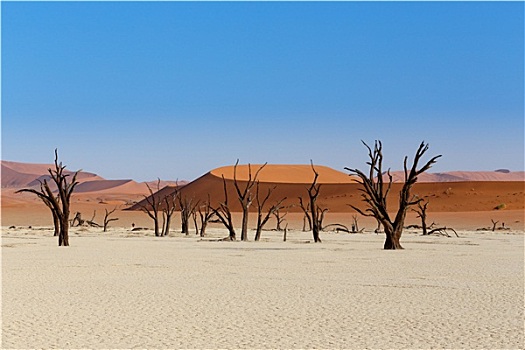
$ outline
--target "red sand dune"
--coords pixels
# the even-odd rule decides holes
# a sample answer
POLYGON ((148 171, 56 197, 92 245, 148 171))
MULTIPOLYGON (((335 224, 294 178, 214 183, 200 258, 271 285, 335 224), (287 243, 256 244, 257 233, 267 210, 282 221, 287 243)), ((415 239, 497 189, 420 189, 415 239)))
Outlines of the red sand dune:
MULTIPOLYGON (((251 167, 252 179, 256 172, 261 168, 257 178, 260 182, 277 183, 306 184, 311 184, 314 178, 314 174, 311 165, 280 165, 268 164, 261 169, 263 165, 237 165, 237 180, 241 180, 248 181, 250 169, 251 167)), ((354 183, 357 181, 347 173, 344 173, 328 167, 319 165, 314 165, 315 170, 319 175, 317 182, 324 184, 335 184, 354 183)), ((230 180, 234 180, 234 166, 225 166, 211 170, 210 174, 220 178, 222 176, 230 180)))
MULTIPOLYGON (((424 174, 413 188, 413 193, 429 200, 429 212, 434 212, 432 220, 441 216, 459 215, 454 223, 458 228, 464 223, 464 218, 474 215, 470 227, 488 226, 491 218, 508 222, 524 222, 525 181, 465 181, 464 179, 496 179, 500 176, 510 179, 515 173, 511 174, 487 172, 456 172, 442 174, 424 174), (499 204, 505 204, 505 210, 493 210, 499 204), (451 176, 458 177, 463 181, 449 182, 451 176), (425 175, 430 179, 443 182, 425 182, 425 175)), ((120 211, 142 200, 149 192, 145 184, 129 180, 105 180, 93 174, 87 173, 86 180, 78 186, 72 198, 72 212, 79 211, 89 217, 96 209, 98 221, 105 209, 119 208, 118 225, 129 225, 133 222, 145 225, 150 224, 148 217, 142 213, 131 211, 120 211)), ((9 184, 9 188, 2 188, 2 225, 51 225, 49 211, 38 198, 30 194, 13 194, 17 189, 26 185, 42 174, 36 171, 47 171, 48 165, 12 165, 12 162, 2 162, 2 186, 9 184)), ((302 220, 298 197, 307 198, 307 190, 313 178, 313 173, 310 165, 268 165, 260 173, 260 193, 265 196, 269 189, 276 187, 269 200, 269 204, 287 196, 284 204, 288 207, 282 211, 291 212, 287 217, 289 222, 302 220)), ((328 217, 350 218, 354 211, 350 208, 349 204, 364 208, 361 198, 360 185, 346 173, 325 167, 316 165, 321 186, 318 202, 321 207, 329 208, 328 217)), ((213 206, 224 200, 222 174, 224 174, 230 203, 233 211, 241 211, 233 183, 233 166, 213 170, 192 182, 181 187, 182 194, 204 203, 210 195, 213 206)), ((396 209, 401 183, 393 183, 388 205, 391 211, 396 209)), ((241 187, 246 184, 248 173, 247 166, 239 165, 238 170, 238 177, 241 187)), ((160 190, 161 195, 174 189, 170 185, 160 190)), ((157 182, 153 180, 150 184, 152 191, 156 190, 157 182)), ((252 164, 252 175, 260 167, 252 164)), ((255 200, 250 209, 256 210, 255 200)), ((161 182, 161 186, 171 182, 161 182)), ((136 204, 131 209, 139 209, 136 204)))
MULTIPOLYGON (((524 181, 463 181, 461 182, 451 182, 417 183, 414 187, 412 193, 429 201, 429 211, 442 212, 477 211, 489 211, 502 204, 509 210, 524 210, 524 181)), ((289 212, 300 212, 299 201, 298 197, 302 197, 305 202, 307 198, 307 190, 313 178, 311 169, 309 165, 297 166, 278 165, 274 166, 269 165, 260 172, 260 196, 264 196, 271 189, 276 187, 269 199, 269 203, 274 202, 286 197, 284 204, 289 212), (293 174, 300 180, 293 183, 289 173, 293 174)), ((353 210, 349 205, 365 208, 361 199, 360 184, 346 174, 327 167, 316 166, 319 176, 321 187, 318 203, 321 207, 329 208, 330 212, 349 212, 353 210)), ((220 175, 224 174, 230 207, 234 211, 240 211, 240 207, 233 181, 233 167, 223 167, 214 170, 181 188, 182 195, 195 199, 202 203, 206 202, 209 194, 213 207, 224 200, 223 180, 220 175)), ((388 205, 393 211, 396 207, 401 183, 393 183, 388 205)), ((239 166, 237 178, 241 187, 245 186, 248 172, 248 166, 239 166)), ((137 210, 146 202, 142 201, 133 206, 129 210, 137 210)), ((252 174, 259 167, 252 165, 252 174)), ((251 209, 256 210, 255 200, 251 209)))

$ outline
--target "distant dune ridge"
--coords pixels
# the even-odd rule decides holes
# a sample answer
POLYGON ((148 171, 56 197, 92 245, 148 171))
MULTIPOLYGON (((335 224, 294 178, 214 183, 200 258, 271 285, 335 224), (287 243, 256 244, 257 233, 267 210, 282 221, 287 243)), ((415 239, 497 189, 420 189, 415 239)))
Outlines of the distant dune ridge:
MULTIPOLYGON (((145 195, 149 193, 146 183, 155 191, 157 188, 157 181, 144 182, 140 183, 130 179, 118 180, 107 180, 100 176, 90 172, 80 171, 77 176, 78 184, 74 193, 111 193, 141 195, 145 195)), ((38 187, 41 181, 45 179, 49 181, 50 177, 48 171, 49 168, 54 168, 54 164, 40 164, 24 163, 8 161, 1 161, 1 187, 4 189, 18 189, 28 187, 38 187)), ((174 185, 176 181, 161 181, 159 187, 160 188, 170 185, 174 185)), ((68 173, 73 174, 75 170, 69 169, 65 169, 68 173)), ((188 182, 186 181, 180 181, 179 186, 188 182)))

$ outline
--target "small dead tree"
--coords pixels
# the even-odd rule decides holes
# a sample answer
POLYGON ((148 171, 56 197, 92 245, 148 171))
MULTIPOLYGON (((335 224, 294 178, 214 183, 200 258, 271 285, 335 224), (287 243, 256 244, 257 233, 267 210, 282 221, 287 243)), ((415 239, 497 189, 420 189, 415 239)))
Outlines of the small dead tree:
POLYGON ((423 235, 427 235, 429 234, 427 228, 427 221, 426 223, 427 216, 426 211, 429 203, 428 201, 423 203, 422 201, 421 201, 417 203, 417 209, 413 209, 413 211, 414 211, 418 214, 417 217, 421 219, 421 226, 423 233, 423 235))
POLYGON ((222 202, 220 202, 217 208, 210 208, 215 216, 216 215, 220 222, 222 222, 224 226, 228 229, 229 235, 227 240, 234 241, 236 240, 236 234, 229 205, 228 200, 228 196, 226 182, 224 175, 222 175, 224 192, 225 200, 222 202))
POLYGON ((82 219, 82 216, 80 212, 76 212, 75 216, 71 222, 71 227, 75 227, 82 226, 84 223, 86 221, 82 219))
POLYGON ((352 233, 356 233, 361 231, 359 231, 358 219, 357 215, 352 215, 352 221, 353 219, 352 228, 352 233))
POLYGON ((95 209, 92 217, 91 220, 86 220, 86 224, 90 226, 91 227, 102 227, 99 224, 94 221, 94 220, 96 216, 96 211, 95 209))
POLYGON ((214 215, 213 211, 210 205, 211 203, 210 197, 208 194, 208 200, 202 205, 198 207, 198 213, 200 220, 200 237, 204 237, 205 235, 206 228, 208 223, 214 215))
POLYGON ((198 202, 194 202, 194 198, 189 198, 181 193, 178 196, 178 202, 180 207, 181 217, 181 230, 184 235, 189 235, 189 226, 190 220, 198 205, 198 202))
POLYGON ((110 222, 119 220, 119 218, 110 218, 111 215, 116 211, 117 207, 116 206, 113 210, 109 211, 107 210, 109 209, 105 209, 105 214, 103 222, 103 232, 107 232, 107 229, 110 222))
POLYGON ((50 208, 53 214, 53 219, 55 227, 55 235, 58 231, 59 246, 69 246, 69 226, 70 204, 71 195, 78 184, 76 180, 79 171, 73 173, 71 181, 67 181, 70 174, 64 172, 66 166, 62 165, 62 162, 58 162, 58 151, 55 149, 54 169, 50 168, 48 169, 52 182, 56 187, 56 192, 52 191, 46 179, 40 183, 40 191, 31 188, 18 190, 16 193, 20 193, 25 192, 34 194, 41 199, 48 208, 50 208))
POLYGON ((199 235, 198 217, 197 206, 195 210, 192 213, 192 218, 194 224, 195 234, 195 235, 199 235))
POLYGON ((500 221, 495 221, 492 219, 491 218, 492 225, 493 223, 492 230, 493 231, 497 230, 496 229, 496 227, 499 222, 500 221))
MULTIPOLYGON (((140 210, 147 214, 154 222, 154 233, 156 237, 162 236, 163 232, 160 231, 159 220, 159 213, 161 204, 161 200, 154 195, 155 194, 147 182, 146 184, 147 188, 150 195, 148 196, 144 196, 147 204, 140 206, 140 210)), ((157 182, 156 189, 157 193, 160 189, 160 177, 157 182)))
POLYGON ((178 186, 178 182, 174 191, 165 195, 162 199, 162 203, 161 207, 163 219, 162 230, 162 235, 165 236, 169 235, 172 217, 176 209, 176 199, 179 193, 178 186))
POLYGON ((374 217, 380 221, 383 226, 386 237, 384 245, 384 249, 403 249, 400 243, 400 238, 402 233, 407 210, 412 206, 421 201, 421 199, 415 199, 411 198, 410 193, 412 186, 416 183, 418 176, 428 170, 436 161, 441 155, 436 156, 432 158, 426 163, 422 167, 418 168, 418 164, 422 157, 428 149, 428 144, 421 143, 415 155, 412 166, 409 171, 407 164, 407 156, 404 160, 404 183, 400 192, 399 207, 395 219, 391 219, 387 210, 387 197, 392 185, 392 177, 389 170, 387 172, 388 179, 388 184, 384 184, 384 176, 382 166, 383 157, 382 150, 382 145, 380 141, 376 141, 375 146, 373 151, 364 141, 363 143, 369 152, 369 173, 367 174, 358 169, 344 168, 360 178, 362 197, 368 208, 364 211, 354 206, 351 207, 362 215, 374 217))
POLYGON ((234 169, 234 184, 242 210, 241 238, 242 241, 247 241, 248 239, 247 233, 248 227, 249 212, 249 208, 253 200, 253 197, 251 191, 256 184, 258 175, 262 169, 266 166, 267 163, 264 164, 256 171, 254 176, 252 178, 251 164, 248 164, 248 179, 242 189, 237 178, 237 168, 239 161, 237 159, 234 169))
POLYGON ((311 230, 312 230, 312 222, 311 217, 309 213, 310 209, 310 206, 308 202, 305 207, 302 197, 298 197, 300 206, 304 214, 303 219, 303 226, 302 230, 303 232, 311 230), (306 228, 306 223, 308 223, 308 230, 306 228))
MULTIPOLYGON (((275 230, 277 231, 281 231, 283 230, 281 226, 285 220, 285 218, 288 213, 289 212, 285 212, 283 215, 279 209, 277 210, 275 210, 272 214, 275 218, 276 226, 275 230)), ((282 209, 286 207, 281 208, 282 209)))
POLYGON ((264 207, 270 196, 273 191, 275 190, 276 186, 269 188, 267 193, 265 197, 261 200, 260 195, 260 186, 259 181, 257 181, 256 190, 257 217, 257 224, 256 228, 255 241, 259 241, 263 228, 266 224, 271 216, 272 215, 279 210, 283 208, 282 204, 286 197, 277 202, 270 206, 265 215, 264 212, 264 207))

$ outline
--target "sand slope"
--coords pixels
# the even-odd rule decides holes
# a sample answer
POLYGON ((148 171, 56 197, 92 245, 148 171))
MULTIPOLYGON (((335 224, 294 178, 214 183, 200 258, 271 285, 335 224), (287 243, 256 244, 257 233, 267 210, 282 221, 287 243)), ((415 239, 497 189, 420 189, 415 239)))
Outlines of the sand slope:
MULTIPOLYGON (((415 185, 412 193, 429 201, 429 211, 440 212, 448 212, 489 211, 504 203, 506 210, 523 210, 525 206, 525 181, 462 181, 460 182, 422 182, 415 185)), ((313 178, 311 168, 307 166, 290 166, 291 171, 287 172, 288 166, 269 166, 261 171, 260 199, 270 190, 274 189, 268 203, 275 202, 283 198, 288 198, 283 202, 287 207, 286 211, 295 212, 300 212, 298 196, 307 201, 307 190, 313 178), (292 183, 291 172, 298 180, 292 183)), ((321 186, 318 202, 321 207, 328 208, 332 212, 348 212, 352 211, 349 205, 365 208, 361 199, 361 185, 348 175, 329 168, 316 166, 320 175, 318 182, 321 186)), ((221 174, 225 177, 229 203, 232 210, 237 212, 241 210, 234 185, 233 176, 233 167, 224 167, 213 170, 181 188, 182 195, 195 199, 202 203, 206 202, 209 194, 214 207, 224 200, 224 186, 221 174)), ((402 183, 393 183, 388 203, 389 209, 396 210, 398 203, 398 194, 402 186, 402 183)), ((247 173, 247 166, 239 167, 238 180, 241 187, 246 186, 247 173)), ((143 201, 129 208, 136 211, 147 202, 143 201)), ((252 165, 252 173, 259 168, 252 165)), ((255 201, 251 209, 256 210, 255 201)))

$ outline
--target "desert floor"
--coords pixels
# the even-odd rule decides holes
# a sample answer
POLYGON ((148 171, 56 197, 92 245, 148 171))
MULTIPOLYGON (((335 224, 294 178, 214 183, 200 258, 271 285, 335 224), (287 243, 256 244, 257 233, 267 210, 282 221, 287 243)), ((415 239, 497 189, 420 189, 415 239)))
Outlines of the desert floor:
POLYGON ((150 232, 132 233, 129 229, 113 228, 106 234, 97 229, 72 228, 69 247, 57 247, 57 240, 48 229, 7 229, 2 228, 2 348, 374 348, 522 348, 524 343, 524 238, 522 229, 502 232, 458 231, 460 237, 424 236, 407 230, 401 238, 405 251, 382 251, 383 237, 370 232, 359 234, 322 233, 323 244, 310 243, 312 234, 290 229, 287 242, 282 242, 282 232, 264 232, 262 242, 224 242, 216 240, 227 235, 223 229, 211 228, 208 237, 201 239, 193 235, 184 238, 179 232, 164 238, 153 237, 150 232))

